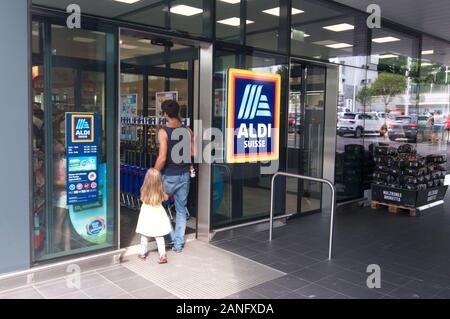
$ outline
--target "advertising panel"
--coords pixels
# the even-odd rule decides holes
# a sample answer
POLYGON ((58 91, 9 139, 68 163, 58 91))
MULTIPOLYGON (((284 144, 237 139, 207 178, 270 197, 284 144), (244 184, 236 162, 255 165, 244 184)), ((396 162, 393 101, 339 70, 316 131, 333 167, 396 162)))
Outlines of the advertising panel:
POLYGON ((278 74, 273 74, 234 69, 230 68, 228 71, 227 104, 227 132, 226 147, 227 151, 226 160, 227 163, 242 163, 277 160, 279 156, 280 101, 281 87, 281 76, 278 74))

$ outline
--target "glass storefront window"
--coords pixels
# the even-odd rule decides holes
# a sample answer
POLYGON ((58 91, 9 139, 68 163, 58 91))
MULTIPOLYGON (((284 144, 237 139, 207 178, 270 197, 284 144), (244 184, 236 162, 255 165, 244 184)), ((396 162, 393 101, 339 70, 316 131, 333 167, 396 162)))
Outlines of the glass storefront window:
MULTIPOLYGON (((323 155, 325 108, 325 97, 326 67, 294 62, 291 63, 288 123, 288 141, 287 168, 290 173, 322 178, 323 166, 323 155)), ((303 213, 320 210, 321 206, 321 185, 317 183, 291 179, 287 179, 286 209, 288 213, 303 213)))
POLYGON ((234 0, 216 0, 216 39, 224 41, 234 43, 241 43, 241 0, 232 1, 234 0))
MULTIPOLYGON (((146 0, 136 1, 132 3, 126 3, 126 1, 97 0, 95 1, 77 1, 82 9, 82 13, 102 17, 109 18, 146 25, 197 36, 211 37, 211 10, 210 5, 213 1, 195 0, 174 0, 164 1, 146 0)), ((74 2, 63 0, 58 1, 38 0, 34 0, 31 2, 35 5, 49 6, 66 11, 67 6, 74 2)))
POLYGON ((228 42, 244 44, 252 47, 274 51, 281 51, 286 52, 288 39, 287 41, 288 28, 286 22, 286 18, 288 14, 287 1, 283 0, 278 1, 268 0, 245 0, 241 1, 223 0, 216 0, 216 38, 228 42))
POLYGON ((41 29, 42 25, 38 22, 32 22, 32 52, 33 54, 37 54, 41 53, 42 40, 41 33, 41 29))
MULTIPOLYGON (((170 11, 170 29, 180 31, 185 33, 187 32, 193 35, 207 35, 208 29, 204 24, 204 14, 206 14, 204 8, 204 0, 175 0, 170 3, 171 8, 170 11)), ((210 22, 208 19, 208 25, 210 22)))
MULTIPOLYGON (((114 194, 114 171, 114 136, 106 132, 114 125, 114 109, 108 108, 114 105, 115 93, 107 91, 107 83, 114 82, 114 62, 107 53, 108 44, 112 49, 114 42, 114 35, 94 30, 70 30, 58 25, 45 26, 42 30, 49 33, 47 37, 52 42, 44 44, 47 48, 41 57, 34 56, 32 60, 51 61, 49 65, 33 65, 33 95, 36 123, 40 122, 40 116, 47 120, 34 135, 35 165, 35 183, 34 202, 36 202, 34 220, 34 261, 40 261, 114 246, 116 234, 114 194), (73 139, 73 133, 69 137, 67 124, 68 112, 87 117, 93 116, 98 118, 98 129, 89 124, 83 128, 93 134, 95 129, 99 136, 93 137, 96 146, 89 144, 90 155, 83 156, 68 152, 69 140, 73 139), (98 195, 92 200, 81 198, 90 192, 98 195), (52 81, 44 83, 44 75, 52 81), (91 182, 84 181, 84 174, 91 182), (36 137, 43 135, 46 141, 36 137), (43 182, 52 179, 52 184, 43 182), (47 58, 51 53, 52 59, 47 58)), ((78 136, 78 128, 74 127, 74 134, 78 136)), ((83 145, 81 153, 88 152, 83 145)))
POLYGON ((360 67, 367 64, 367 34, 366 17, 353 11, 350 13, 332 4, 323 1, 307 0, 292 0, 293 9, 292 16, 291 41, 291 55, 300 56, 328 61, 336 63, 360 67))
POLYGON ((155 76, 149 76, 149 84, 148 88, 149 102, 149 116, 155 116, 156 114, 156 93, 165 91, 165 84, 166 80, 165 77, 155 76))
POLYGON ((382 28, 372 30, 371 53, 369 64, 369 66, 372 70, 376 70, 382 72, 396 73, 406 76, 417 76, 414 72, 414 65, 419 57, 419 38, 396 30, 383 25, 382 28))
POLYGON ((338 107, 336 171, 335 181, 338 192, 338 200, 343 201, 362 197, 364 190, 370 188, 374 166, 373 157, 370 152, 377 145, 382 143, 395 148, 407 143, 415 145, 419 155, 426 156, 432 154, 448 154, 449 128, 449 86, 447 69, 450 61, 446 57, 449 50, 449 45, 424 36, 422 44, 422 52, 419 52, 419 38, 385 27, 373 31, 371 63, 369 70, 340 66, 339 102, 338 107), (440 123, 437 128, 433 123, 434 119, 440 123), (361 172, 353 176, 348 173, 355 171, 361 172), (349 131, 352 127, 356 130, 349 131))
POLYGON ((275 51, 286 51, 287 47, 287 24, 285 23, 287 14, 287 1, 259 0, 248 0, 246 18, 248 20, 246 28, 246 38, 245 42, 248 46, 275 51))
POLYGON ((143 108, 144 110, 143 101, 143 75, 122 73, 121 76, 121 96, 130 95, 137 95, 137 111, 136 116, 143 116, 143 108))
MULTIPOLYGON (((417 104, 417 113, 420 115, 421 119, 430 118, 433 120, 428 120, 428 124, 424 130, 426 139, 430 139, 434 144, 433 153, 450 155, 448 144, 450 140, 450 45, 441 41, 424 36, 422 40, 422 50, 421 54, 419 79, 415 83, 415 95, 412 96, 417 104), (434 123, 435 118, 438 122, 443 120, 443 124, 434 123)), ((423 143, 418 147, 418 151, 422 153, 427 152, 428 146, 423 143)), ((450 164, 447 162, 447 169, 450 170, 450 164)))
POLYGON ((32 236, 34 244, 35 252, 40 252, 43 248, 45 233, 46 189, 45 160, 45 132, 44 81, 44 72, 41 46, 42 40, 42 24, 38 22, 32 22, 32 51, 33 55, 32 62, 32 141, 33 177, 33 209, 32 214, 34 227, 32 236))
MULTIPOLYGON (((270 208, 270 185, 271 175, 262 175, 261 170, 264 165, 270 165, 259 163, 229 164, 218 164, 213 164, 212 182, 213 186, 213 201, 212 224, 213 228, 218 228, 233 224, 268 216, 270 208)), ((240 55, 224 50, 218 50, 216 53, 214 73, 214 95, 215 99, 213 113, 213 126, 220 129, 224 132, 226 126, 225 119, 226 101, 225 97, 226 87, 226 75, 228 67, 234 67, 268 73, 280 73, 282 77, 282 91, 287 82, 287 60, 283 58, 276 58, 269 55, 254 54, 250 55, 240 55)), ((286 107, 285 102, 286 97, 282 96, 281 109, 283 119, 286 107)), ((281 143, 280 155, 285 153, 283 143, 281 143)), ((283 160, 280 156, 280 169, 283 170, 283 160)))

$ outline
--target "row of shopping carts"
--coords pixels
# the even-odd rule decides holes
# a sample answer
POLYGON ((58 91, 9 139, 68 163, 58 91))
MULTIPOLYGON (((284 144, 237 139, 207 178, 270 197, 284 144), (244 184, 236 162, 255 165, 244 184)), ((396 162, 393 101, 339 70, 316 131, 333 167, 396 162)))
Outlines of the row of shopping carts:
MULTIPOLYGON (((121 206, 123 206, 133 210, 140 210, 141 206, 141 202, 140 200, 141 194, 140 190, 144 182, 145 176, 148 169, 137 166, 121 163, 120 168, 120 180, 121 206)), ((172 195, 164 204, 166 210, 171 220, 173 220, 174 200, 172 195)))
POLYGON ((125 164, 120 164, 120 181, 121 201, 121 205, 127 207, 131 209, 140 209, 140 189, 143 184, 145 176, 147 170, 141 167, 125 164))

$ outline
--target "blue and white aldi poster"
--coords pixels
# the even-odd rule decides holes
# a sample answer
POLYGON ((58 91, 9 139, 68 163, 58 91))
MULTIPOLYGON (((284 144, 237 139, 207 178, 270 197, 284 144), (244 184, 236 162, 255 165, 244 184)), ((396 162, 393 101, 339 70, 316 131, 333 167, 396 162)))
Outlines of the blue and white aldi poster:
POLYGON ((280 101, 281 91, 281 78, 280 74, 263 73, 229 68, 227 76, 227 128, 226 151, 226 163, 244 163, 277 160, 279 156, 280 101))
POLYGON ((94 244, 102 244, 107 242, 107 218, 106 173, 106 163, 101 163, 98 168, 99 192, 99 198, 97 202, 88 204, 71 205, 69 208, 70 219, 75 230, 84 240, 94 244))
POLYGON ((74 205, 97 202, 99 197, 98 156, 99 147, 98 120, 98 115, 95 113, 66 113, 66 161, 67 159, 66 177, 67 205, 74 205))

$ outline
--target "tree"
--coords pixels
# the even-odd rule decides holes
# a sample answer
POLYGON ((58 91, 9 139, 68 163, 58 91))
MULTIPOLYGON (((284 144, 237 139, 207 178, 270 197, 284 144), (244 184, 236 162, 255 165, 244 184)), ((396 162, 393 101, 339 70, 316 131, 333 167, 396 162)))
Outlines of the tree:
POLYGON ((371 110, 370 106, 371 106, 372 99, 373 95, 373 91, 371 86, 365 85, 359 90, 356 96, 356 100, 363 105, 364 110, 365 110, 367 105, 369 106, 369 110, 371 110))
POLYGON ((382 72, 375 81, 372 85, 371 90, 373 91, 373 95, 380 96, 385 105, 385 112, 387 112, 388 105, 392 101, 393 97, 399 94, 405 93, 407 86, 407 80, 404 76, 397 74, 382 72))

